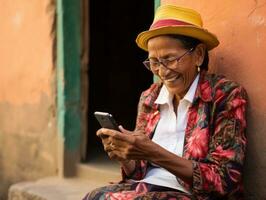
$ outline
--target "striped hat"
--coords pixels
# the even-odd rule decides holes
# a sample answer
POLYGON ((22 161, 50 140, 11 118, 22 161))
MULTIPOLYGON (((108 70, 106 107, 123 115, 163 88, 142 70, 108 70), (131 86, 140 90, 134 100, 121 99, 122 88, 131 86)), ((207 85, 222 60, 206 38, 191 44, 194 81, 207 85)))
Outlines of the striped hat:
POLYGON ((156 10, 154 20, 148 31, 141 32, 137 37, 136 42, 139 47, 146 51, 147 51, 147 44, 148 40, 154 37, 162 35, 170 35, 174 34, 188 36, 197 39, 206 44, 208 50, 212 49, 219 45, 219 42, 216 36, 207 30, 203 28, 203 25, 201 17, 199 13, 191 9, 179 7, 172 5, 162 5, 156 10))

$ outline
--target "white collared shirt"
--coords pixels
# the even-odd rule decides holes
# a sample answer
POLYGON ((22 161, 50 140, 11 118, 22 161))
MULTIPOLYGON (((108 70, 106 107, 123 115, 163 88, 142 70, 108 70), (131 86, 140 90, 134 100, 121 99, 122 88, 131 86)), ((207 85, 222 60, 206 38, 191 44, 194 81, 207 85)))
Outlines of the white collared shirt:
MULTIPOLYGON (((156 128, 152 141, 158 144, 167 150, 181 157, 183 156, 183 152, 185 135, 185 130, 187 125, 188 115, 188 110, 194 98, 199 79, 199 75, 197 75, 189 89, 184 98, 180 100, 178 105, 176 115, 173 107, 173 95, 169 94, 167 87, 163 85, 159 94, 159 95, 154 103, 159 104, 160 112, 160 119, 156 128)), ((169 172, 165 169, 157 166, 158 165, 153 165, 153 167, 150 167, 145 177, 142 181, 148 183, 176 189, 180 190, 184 192, 188 192, 181 186, 177 180, 175 175, 169 172)))

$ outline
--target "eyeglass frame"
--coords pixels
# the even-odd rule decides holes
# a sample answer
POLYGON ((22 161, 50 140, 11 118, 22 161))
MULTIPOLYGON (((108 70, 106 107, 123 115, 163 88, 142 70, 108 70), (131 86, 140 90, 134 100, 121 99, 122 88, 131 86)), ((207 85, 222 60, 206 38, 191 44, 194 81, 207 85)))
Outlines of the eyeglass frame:
POLYGON ((180 56, 178 56, 168 59, 161 59, 153 63, 159 64, 157 69, 154 69, 152 70, 150 66, 151 66, 150 63, 151 62, 148 58, 142 62, 144 65, 149 71, 154 71, 159 69, 161 65, 167 69, 172 71, 174 70, 170 68, 166 65, 169 65, 170 62, 176 61, 178 63, 183 57, 189 53, 193 52, 195 49, 195 47, 193 47, 180 56), (169 63, 168 64, 164 63, 165 61, 169 63))

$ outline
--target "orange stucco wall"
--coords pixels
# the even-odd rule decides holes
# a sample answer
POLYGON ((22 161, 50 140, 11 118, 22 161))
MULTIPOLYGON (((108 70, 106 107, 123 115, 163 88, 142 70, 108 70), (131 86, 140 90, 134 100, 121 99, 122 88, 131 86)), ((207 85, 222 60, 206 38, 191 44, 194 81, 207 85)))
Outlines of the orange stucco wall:
POLYGON ((18 0, 14 1, 0 1, 0 67, 1 71, 0 76, 0 200, 5 193, 8 186, 14 182, 23 180, 34 179, 44 175, 51 175, 56 173, 56 145, 55 118, 54 71, 53 57, 54 30, 53 26, 55 15, 55 8, 53 4, 53 0, 18 0))
POLYGON ((0 63, 1 69, 0 78, 1 82, 0 87, 0 101, 5 101, 13 104, 20 105, 24 103, 35 103, 39 101, 42 93, 51 97, 51 82, 53 66, 52 55, 52 38, 53 36, 51 24, 53 20, 53 9, 49 8, 49 1, 45 0, 37 1, 31 0, 26 2, 22 0, 17 0, 16 3, 12 1, 1 1, 0 6, 1 10, 0 25, 1 23, 0 40, 0 48, 1 58, 0 63))
POLYGON ((247 199, 265 199, 266 195, 265 185, 266 175, 266 99, 266 58, 265 54, 266 50, 266 1, 258 0, 245 0, 239 1, 225 0, 221 1, 199 0, 162 0, 161 4, 173 3, 181 6, 193 8, 201 14, 206 28, 217 35, 221 44, 215 50, 211 51, 211 71, 224 74, 231 79, 235 80, 243 85, 246 89, 249 95, 248 126, 247 137, 248 135, 248 142, 247 157, 245 165, 244 177, 246 194, 247 199))

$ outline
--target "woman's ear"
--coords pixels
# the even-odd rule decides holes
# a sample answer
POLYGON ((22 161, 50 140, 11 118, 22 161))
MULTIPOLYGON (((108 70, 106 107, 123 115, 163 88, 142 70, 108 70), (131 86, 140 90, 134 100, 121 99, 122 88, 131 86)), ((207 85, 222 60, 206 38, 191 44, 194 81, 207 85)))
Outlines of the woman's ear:
POLYGON ((198 44, 195 50, 196 56, 196 61, 195 59, 196 65, 197 66, 201 66, 203 62, 206 51, 206 45, 202 43, 201 43, 199 44, 198 44))

